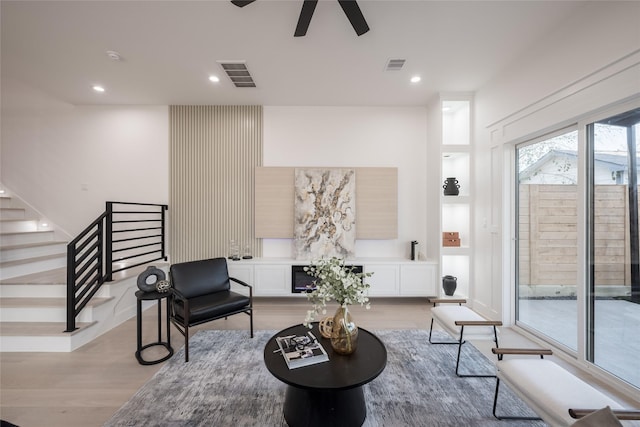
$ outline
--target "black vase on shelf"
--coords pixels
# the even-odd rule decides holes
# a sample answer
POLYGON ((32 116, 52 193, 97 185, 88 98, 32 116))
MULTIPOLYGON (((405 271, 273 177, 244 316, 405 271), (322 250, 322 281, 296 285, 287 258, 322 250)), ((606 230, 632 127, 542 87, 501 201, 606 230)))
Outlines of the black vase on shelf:
POLYGON ((455 196, 459 195, 459 191, 460 185, 458 184, 458 180, 454 177, 448 177, 444 182, 445 185, 443 185, 444 193, 445 196, 455 196))
POLYGON ((453 296, 455 291, 457 287, 457 278, 453 276, 449 275, 447 275, 442 278, 443 289, 445 293, 445 295, 449 296, 453 296))

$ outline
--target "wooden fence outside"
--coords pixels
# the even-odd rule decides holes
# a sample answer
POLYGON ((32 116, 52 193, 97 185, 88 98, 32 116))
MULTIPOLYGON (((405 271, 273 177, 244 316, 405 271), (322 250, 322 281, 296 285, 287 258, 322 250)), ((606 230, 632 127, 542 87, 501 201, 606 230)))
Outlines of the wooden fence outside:
MULTIPOLYGON (((577 237, 578 233, 577 212, 577 187, 572 185, 529 184, 520 186, 519 197, 519 284, 534 286, 544 285, 565 286, 575 286, 577 282, 577 237)), ((595 282, 597 286, 630 286, 629 228, 627 187, 623 185, 601 185, 595 187, 594 199, 595 209, 595 282)))

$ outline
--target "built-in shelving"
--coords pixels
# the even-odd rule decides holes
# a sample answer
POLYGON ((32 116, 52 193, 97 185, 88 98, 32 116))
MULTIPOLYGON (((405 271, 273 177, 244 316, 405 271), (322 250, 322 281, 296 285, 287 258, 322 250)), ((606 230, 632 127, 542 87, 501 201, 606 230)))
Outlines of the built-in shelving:
POLYGON ((471 97, 454 97, 450 98, 442 97, 440 103, 442 123, 442 137, 440 149, 441 163, 441 178, 443 186, 447 178, 453 177, 458 181, 459 189, 459 194, 455 196, 445 195, 443 190, 440 197, 440 227, 441 237, 443 232, 457 232, 460 239, 460 246, 440 246, 440 270, 441 276, 450 275, 457 278, 457 286, 455 295, 461 297, 469 297, 470 283, 472 275, 472 249, 473 245, 472 236, 473 199, 472 174, 473 147, 471 139, 471 97))

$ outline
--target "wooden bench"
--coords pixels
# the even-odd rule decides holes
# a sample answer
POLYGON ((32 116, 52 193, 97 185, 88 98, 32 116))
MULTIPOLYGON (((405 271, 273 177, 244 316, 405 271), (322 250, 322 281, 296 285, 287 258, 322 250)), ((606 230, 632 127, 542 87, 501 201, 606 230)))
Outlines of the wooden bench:
POLYGON ((525 349, 493 348, 492 352, 498 356, 496 384, 493 407, 493 415, 500 420, 507 419, 541 419, 553 427, 560 426, 570 426, 575 423, 577 418, 599 409, 609 406, 619 419, 639 419, 640 411, 625 411, 620 404, 550 360, 544 359, 544 355, 552 355, 552 351, 547 349, 525 349), (504 381, 521 399, 527 403, 540 418, 509 416, 500 416, 496 413, 500 382, 504 381), (503 355, 534 355, 540 358, 514 358, 504 359, 503 355), (594 408, 592 409, 574 409, 576 408, 594 408))
POLYGON ((462 346, 467 340, 490 340, 495 342, 496 347, 499 347, 497 326, 501 326, 503 322, 487 320, 482 317, 468 307, 461 304, 466 303, 466 299, 442 298, 430 298, 429 302, 434 304, 431 310, 432 319, 429 334, 429 342, 432 344, 457 344, 458 348, 455 372, 458 377, 495 377, 495 374, 460 374, 459 369, 462 346), (432 334, 434 321, 438 323, 447 333, 456 339, 456 341, 444 341, 436 342, 432 340, 432 334))

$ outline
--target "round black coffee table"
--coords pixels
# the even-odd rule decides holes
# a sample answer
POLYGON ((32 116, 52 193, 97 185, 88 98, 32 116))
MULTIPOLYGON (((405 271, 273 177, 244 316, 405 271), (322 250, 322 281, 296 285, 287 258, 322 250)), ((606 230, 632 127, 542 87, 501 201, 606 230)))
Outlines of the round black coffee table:
POLYGON ((359 327, 358 344, 357 350, 348 357, 334 353, 329 340, 321 337, 317 321, 311 330, 328 353, 330 361, 289 370, 283 357, 279 352, 275 352, 278 348, 275 338, 279 336, 304 335, 310 330, 302 325, 297 325, 280 331, 269 340, 265 346, 264 353, 265 364, 270 373, 287 385, 283 411, 286 422, 291 427, 303 426, 342 427, 361 426, 366 418, 366 407, 362 386, 373 380, 386 368, 387 352, 385 346, 377 336, 359 327))

